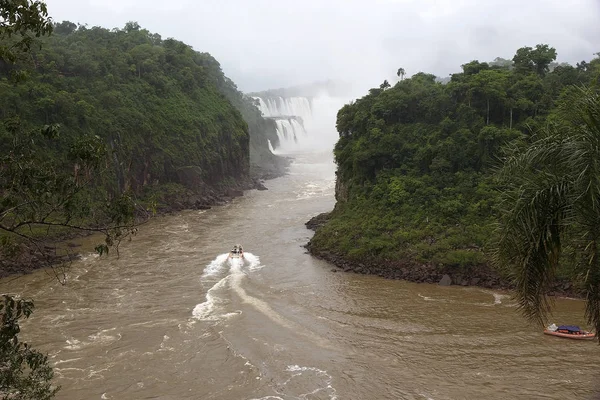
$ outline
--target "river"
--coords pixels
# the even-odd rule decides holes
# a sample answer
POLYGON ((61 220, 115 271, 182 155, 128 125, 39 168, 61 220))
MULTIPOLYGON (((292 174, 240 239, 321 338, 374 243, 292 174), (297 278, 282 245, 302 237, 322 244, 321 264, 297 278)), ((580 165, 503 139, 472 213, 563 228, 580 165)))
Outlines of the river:
MULTIPOLYGON (((156 218, 142 226, 137 237, 121 246, 120 256, 99 257, 89 254, 70 268, 68 284, 62 286, 44 271, 0 281, 0 289, 35 299, 37 309, 31 319, 23 324, 23 339, 49 354, 56 373, 56 382, 62 386, 57 399, 283 399, 540 399, 591 398, 597 386, 600 349, 595 342, 582 342, 546 336, 520 316, 509 294, 473 287, 442 287, 336 272, 325 262, 312 258, 303 247, 312 234, 303 224, 311 217, 334 207, 334 166, 329 153, 296 154, 289 175, 267 182, 268 191, 250 191, 225 206, 156 218), (243 265, 226 261, 225 254, 236 243, 243 244, 248 259, 243 265)), ((556 301, 555 323, 583 324, 583 302, 563 299, 556 301)))

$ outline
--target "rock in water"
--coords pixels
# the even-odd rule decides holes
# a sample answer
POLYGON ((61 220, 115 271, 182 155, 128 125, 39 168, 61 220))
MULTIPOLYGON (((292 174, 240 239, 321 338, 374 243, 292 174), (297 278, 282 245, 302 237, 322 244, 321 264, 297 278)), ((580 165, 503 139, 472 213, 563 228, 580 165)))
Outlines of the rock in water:
POLYGON ((452 280, 450 276, 449 275, 445 274, 439 282, 438 284, 442 286, 448 286, 452 284, 452 280))

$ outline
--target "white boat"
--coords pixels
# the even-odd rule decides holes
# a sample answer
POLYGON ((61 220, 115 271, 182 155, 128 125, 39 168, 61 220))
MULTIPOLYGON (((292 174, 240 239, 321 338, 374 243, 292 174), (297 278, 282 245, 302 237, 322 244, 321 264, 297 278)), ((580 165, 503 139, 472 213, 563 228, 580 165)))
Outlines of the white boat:
POLYGON ((242 259, 244 258, 243 254, 243 250, 242 246, 238 244, 237 246, 236 244, 230 252, 228 258, 233 259, 242 259))

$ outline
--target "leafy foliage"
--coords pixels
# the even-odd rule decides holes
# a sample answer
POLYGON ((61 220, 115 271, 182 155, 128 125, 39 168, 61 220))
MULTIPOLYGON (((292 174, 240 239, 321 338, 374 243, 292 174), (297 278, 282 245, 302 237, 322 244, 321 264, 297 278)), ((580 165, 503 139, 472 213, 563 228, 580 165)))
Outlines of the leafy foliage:
POLYGON ((33 349, 26 343, 21 342, 18 337, 20 330, 19 320, 30 316, 34 308, 33 302, 21 299, 16 299, 7 295, 3 295, 0 305, 1 324, 0 329, 0 398, 14 400, 44 400, 53 398, 59 387, 52 387, 51 382, 53 375, 53 371, 49 363, 47 356, 33 349))
POLYGON ((453 74, 448 84, 437 83, 435 76, 421 72, 399 82, 392 88, 373 88, 366 96, 346 105, 338 111, 337 126, 340 136, 334 151, 338 167, 336 192, 337 204, 328 223, 317 231, 310 244, 317 250, 332 251, 353 260, 400 260, 432 264, 446 268, 467 268, 490 263, 491 247, 499 199, 495 171, 500 165, 501 150, 507 143, 528 145, 536 138, 532 135, 554 118, 563 118, 554 113, 555 102, 571 93, 573 85, 594 84, 600 75, 600 59, 596 58, 582 67, 559 66, 550 71, 550 65, 557 55, 548 45, 540 45, 533 49, 527 48, 519 49, 513 65, 506 60, 498 59, 492 64, 473 61, 462 66, 463 73, 453 74))
POLYGON ((566 251, 575 277, 582 287, 587 299, 586 316, 600 333, 600 264, 599 260, 600 228, 600 93, 593 89, 577 89, 561 100, 551 123, 536 135, 531 144, 525 146, 517 144, 511 147, 500 174, 502 189, 502 198, 496 259, 499 265, 508 269, 516 283, 517 297, 525 314, 536 321, 543 322, 550 307, 546 295, 549 287, 553 282, 560 264, 566 262, 560 257, 566 251))
POLYGON ((159 193, 159 186, 178 183, 199 191, 223 181, 243 179, 249 174, 250 131, 252 132, 255 152, 268 149, 266 132, 271 128, 249 97, 244 96, 222 72, 219 63, 207 53, 201 53, 174 39, 163 39, 130 21, 123 29, 88 28, 67 21, 53 25, 53 36, 40 39, 41 49, 31 48, 27 57, 17 58, 15 63, 0 63, 0 116, 3 120, 0 131, 0 237, 4 244, 0 248, 4 256, 24 253, 16 251, 21 246, 39 253, 49 240, 76 230, 102 233, 107 240, 97 250, 105 253, 113 245, 136 231, 133 225, 135 214, 144 213, 137 205, 139 195, 150 192, 159 193), (26 75, 28 79, 16 85, 14 77, 26 75))
POLYGON ((17 59, 18 55, 28 51, 33 43, 35 37, 39 37, 50 34, 53 28, 52 21, 48 16, 46 4, 42 1, 20 0, 0 0, 0 61, 13 62, 17 59))

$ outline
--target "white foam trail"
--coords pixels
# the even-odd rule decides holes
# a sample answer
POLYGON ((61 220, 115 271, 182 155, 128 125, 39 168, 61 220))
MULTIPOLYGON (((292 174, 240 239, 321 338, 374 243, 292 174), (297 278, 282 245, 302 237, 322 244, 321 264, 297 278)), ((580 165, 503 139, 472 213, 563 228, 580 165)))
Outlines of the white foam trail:
POLYGON ((244 259, 247 265, 247 269, 251 271, 262 269, 265 265, 261 265, 259 257, 251 253, 245 252, 244 253, 244 259))
POLYGON ((226 286, 228 282, 232 275, 228 275, 220 280, 207 291, 206 296, 206 300, 202 303, 196 305, 192 313, 195 318, 199 320, 215 321, 220 319, 218 315, 213 315, 217 305, 223 301, 217 297, 215 293, 218 290, 226 286))
MULTIPOLYGON (((207 291, 205 301, 196 305, 191 313, 195 319, 206 321, 216 321, 236 315, 240 315, 240 311, 223 314, 217 314, 217 310, 224 300, 217 295, 218 291, 224 289, 232 279, 232 274, 229 274, 218 281, 207 291)), ((253 271, 262 268, 259 257, 249 252, 244 252, 244 258, 240 259, 233 258, 229 259, 229 253, 225 253, 218 256, 210 263, 208 264, 203 273, 202 277, 209 277, 217 275, 223 272, 227 269, 234 274, 239 274, 244 275, 242 269, 246 264, 249 271, 253 271)))
POLYGON ((229 253, 225 253, 218 256, 206 266, 202 275, 203 278, 217 275, 222 272, 225 266, 225 262, 227 261, 229 253))

